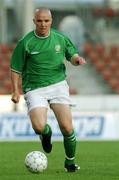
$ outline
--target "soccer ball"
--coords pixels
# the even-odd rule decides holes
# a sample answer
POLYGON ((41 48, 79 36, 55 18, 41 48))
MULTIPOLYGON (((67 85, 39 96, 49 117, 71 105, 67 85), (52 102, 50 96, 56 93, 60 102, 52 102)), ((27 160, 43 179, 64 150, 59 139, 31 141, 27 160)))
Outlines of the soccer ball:
POLYGON ((35 173, 40 173, 42 172, 47 168, 48 162, 47 158, 45 154, 39 151, 33 151, 29 153, 28 153, 25 158, 25 165, 30 172, 35 173))

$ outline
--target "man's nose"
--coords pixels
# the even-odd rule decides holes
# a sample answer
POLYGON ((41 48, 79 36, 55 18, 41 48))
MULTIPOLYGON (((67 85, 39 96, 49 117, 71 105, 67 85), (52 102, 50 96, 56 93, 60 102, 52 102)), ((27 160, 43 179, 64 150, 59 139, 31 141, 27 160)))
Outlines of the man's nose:
POLYGON ((41 26, 45 26, 45 22, 43 21, 41 24, 41 26))

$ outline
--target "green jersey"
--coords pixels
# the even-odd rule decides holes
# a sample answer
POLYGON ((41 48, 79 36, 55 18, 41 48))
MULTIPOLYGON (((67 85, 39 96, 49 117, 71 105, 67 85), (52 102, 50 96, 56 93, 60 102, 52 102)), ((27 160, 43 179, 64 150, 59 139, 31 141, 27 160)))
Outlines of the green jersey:
POLYGON ((23 92, 25 93, 28 91, 41 87, 45 87, 52 84, 62 81, 66 78, 66 71, 64 61, 65 59, 69 61, 71 60, 72 56, 73 56, 78 53, 77 50, 70 40, 65 36, 55 30, 51 29, 50 34, 46 37, 40 37, 35 34, 35 31, 33 31, 24 36, 18 43, 15 49, 14 50, 11 60, 11 64, 10 66, 12 71, 16 72, 21 74, 22 78, 22 84, 23 92))

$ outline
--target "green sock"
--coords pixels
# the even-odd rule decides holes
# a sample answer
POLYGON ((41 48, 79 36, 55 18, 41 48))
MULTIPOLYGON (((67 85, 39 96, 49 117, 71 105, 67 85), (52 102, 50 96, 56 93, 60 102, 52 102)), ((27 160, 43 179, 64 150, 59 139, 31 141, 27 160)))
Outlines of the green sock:
POLYGON ((64 135, 64 145, 66 157, 65 162, 65 164, 69 164, 69 165, 74 163, 75 158, 76 144, 76 137, 74 131, 72 133, 68 135, 64 135))
POLYGON ((43 131, 42 130, 42 134, 46 135, 47 134, 48 135, 52 133, 51 127, 47 124, 46 124, 43 131))

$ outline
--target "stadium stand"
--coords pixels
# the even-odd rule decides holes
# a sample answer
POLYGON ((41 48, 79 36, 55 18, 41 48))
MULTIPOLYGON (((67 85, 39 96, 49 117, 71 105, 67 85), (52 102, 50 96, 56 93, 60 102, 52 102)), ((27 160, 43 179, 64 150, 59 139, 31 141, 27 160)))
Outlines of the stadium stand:
POLYGON ((10 94, 11 92, 11 84, 10 77, 9 66, 11 54, 13 49, 13 45, 9 45, 3 44, 1 45, 0 46, 0 81, 1 79, 0 88, 0 94, 10 94))
POLYGON ((108 84, 114 93, 119 94, 119 61, 119 47, 116 45, 107 46, 107 47, 102 44, 94 45, 90 44, 86 44, 84 47, 84 53, 86 57, 87 58, 88 58, 90 62, 94 65, 98 73, 100 73, 102 77, 108 84))

